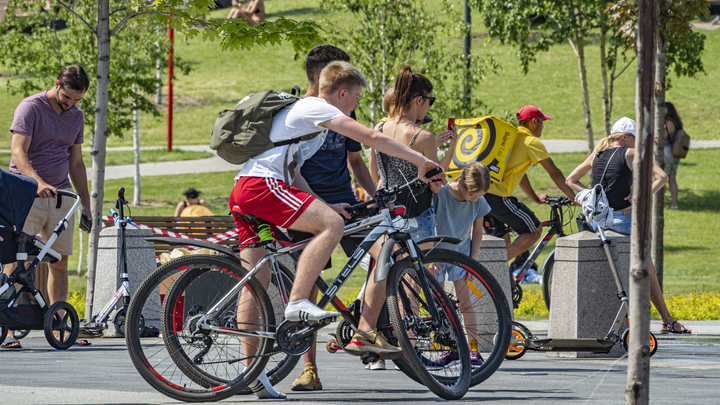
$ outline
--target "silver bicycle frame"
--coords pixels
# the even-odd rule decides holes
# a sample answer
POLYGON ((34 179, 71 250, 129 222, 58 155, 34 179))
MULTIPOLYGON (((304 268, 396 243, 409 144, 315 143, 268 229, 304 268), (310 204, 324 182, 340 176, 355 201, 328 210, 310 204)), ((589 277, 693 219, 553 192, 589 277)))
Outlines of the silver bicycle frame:
MULTIPOLYGON (((226 307, 241 291, 250 278, 254 277, 269 259, 272 263, 274 271, 277 267, 277 261, 276 256, 287 254, 303 249, 312 239, 295 243, 283 248, 272 251, 258 262, 249 273, 214 305, 205 314, 198 323, 198 329, 203 330, 214 331, 237 336, 261 336, 275 339, 275 333, 251 331, 243 331, 209 325, 207 321, 214 318, 222 308, 226 307)), ((362 242, 370 241, 374 242, 387 232, 395 230, 389 211, 386 207, 376 215, 345 226, 343 236, 355 233, 366 228, 377 225, 362 242)), ((354 270, 365 251, 356 251, 346 266, 354 270)), ((336 292, 340 285, 333 291, 328 290, 327 294, 336 292)))

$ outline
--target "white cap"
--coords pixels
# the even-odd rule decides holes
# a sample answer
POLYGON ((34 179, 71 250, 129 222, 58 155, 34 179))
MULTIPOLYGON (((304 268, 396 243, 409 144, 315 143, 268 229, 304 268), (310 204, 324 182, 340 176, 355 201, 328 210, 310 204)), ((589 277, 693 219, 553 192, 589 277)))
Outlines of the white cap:
POLYGON ((611 131, 611 134, 620 133, 629 133, 636 137, 636 125, 635 121, 627 117, 623 117, 613 124, 611 131))

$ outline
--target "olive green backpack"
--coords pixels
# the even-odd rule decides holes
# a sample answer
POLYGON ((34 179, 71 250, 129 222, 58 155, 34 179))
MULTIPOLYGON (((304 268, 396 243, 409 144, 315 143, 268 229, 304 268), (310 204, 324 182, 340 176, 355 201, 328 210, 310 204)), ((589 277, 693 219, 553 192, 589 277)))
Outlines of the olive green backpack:
POLYGON ((283 108, 296 102, 300 98, 284 92, 269 90, 262 93, 253 93, 243 98, 231 109, 227 109, 220 112, 213 128, 210 146, 218 155, 229 163, 238 164, 243 164, 251 158, 276 147, 297 143, 311 139, 321 133, 319 132, 305 135, 297 138, 276 142, 272 142, 269 137, 273 116, 283 108))

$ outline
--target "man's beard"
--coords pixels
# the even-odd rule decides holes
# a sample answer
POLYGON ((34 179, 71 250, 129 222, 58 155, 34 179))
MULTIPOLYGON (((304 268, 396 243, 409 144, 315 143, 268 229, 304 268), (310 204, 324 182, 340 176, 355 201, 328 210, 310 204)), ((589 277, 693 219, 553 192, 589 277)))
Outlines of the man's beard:
POLYGON ((56 101, 58 105, 61 109, 63 111, 68 111, 73 107, 71 106, 66 109, 64 104, 61 102, 59 94, 57 94, 56 97, 56 101))

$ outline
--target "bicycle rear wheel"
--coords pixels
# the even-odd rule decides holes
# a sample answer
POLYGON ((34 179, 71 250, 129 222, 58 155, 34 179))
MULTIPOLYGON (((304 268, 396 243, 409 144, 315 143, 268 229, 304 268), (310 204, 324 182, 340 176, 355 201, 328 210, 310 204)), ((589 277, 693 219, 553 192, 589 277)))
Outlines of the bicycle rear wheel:
POLYGON ((395 263, 390 271, 387 287, 387 306, 394 333, 403 351, 404 357, 410 364, 418 378, 434 393, 440 397, 448 400, 462 398, 469 388, 472 371, 468 346, 462 326, 453 304, 432 275, 423 268, 424 275, 428 283, 431 297, 426 297, 421 286, 420 275, 416 272, 410 259, 406 258, 395 263), (428 367, 422 358, 427 358, 436 364, 440 355, 445 350, 455 353, 453 361, 438 367, 428 367), (425 350, 419 355, 417 349, 425 350), (436 310, 437 317, 431 315, 436 310))
POLYGON ((555 259, 555 250, 553 249, 549 254, 543 263, 541 268, 541 272, 543 276, 542 290, 543 294, 543 298, 547 309, 550 310, 551 296, 553 276, 553 272, 555 259))
MULTIPOLYGON (((227 398, 238 393, 259 375, 267 359, 265 355, 272 344, 272 339, 256 339, 253 345, 257 350, 246 369, 244 348, 239 338, 215 332, 200 332, 193 329, 202 315, 223 291, 229 291, 231 286, 247 273, 232 257, 216 255, 192 255, 173 260, 155 271, 144 281, 134 294, 128 309, 126 320, 126 340, 131 360, 145 380, 158 391, 174 399, 190 402, 215 401, 227 398), (140 338, 144 333, 131 325, 140 325, 142 315, 146 330, 163 330, 163 337, 140 338)), ((252 279, 248 282, 241 298, 254 302, 260 310, 254 324, 255 329, 274 332, 274 321, 265 292, 256 280, 252 279)), ((222 316, 212 326, 237 326, 237 322, 222 316)), ((227 316, 232 309, 231 305, 221 312, 227 316)))
MULTIPOLYGON (((423 258, 423 265, 427 268, 441 269, 445 271, 445 279, 463 277, 457 283, 449 281, 442 283, 444 289, 450 298, 457 301, 458 316, 462 319, 471 352, 476 351, 470 386, 474 386, 486 380, 498 369, 510 344, 511 330, 510 306, 500 285, 488 270, 478 262, 465 255, 442 249, 434 249, 423 258)), ((416 375, 407 374, 406 369, 410 369, 409 364, 405 367, 406 360, 402 358, 394 362, 411 378, 420 382, 416 375)), ((432 366, 429 356, 423 356, 425 364, 432 366)))

